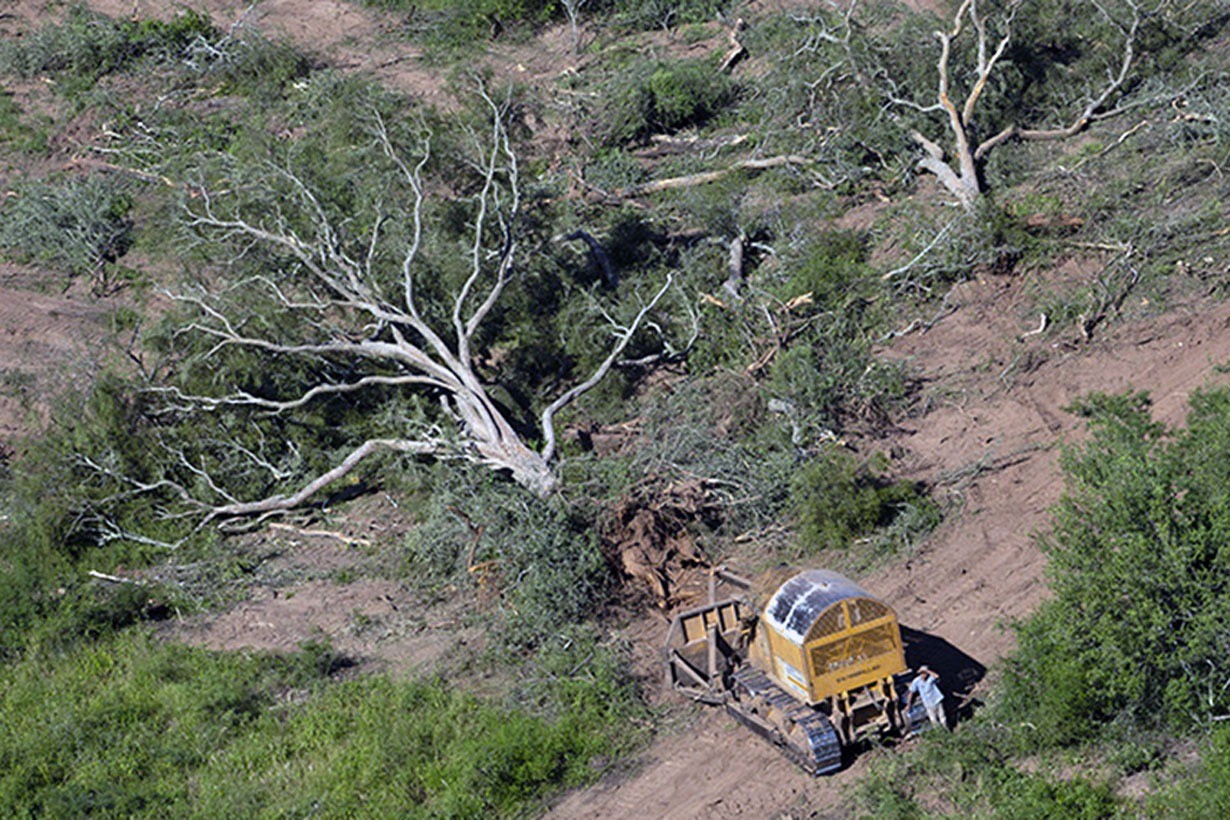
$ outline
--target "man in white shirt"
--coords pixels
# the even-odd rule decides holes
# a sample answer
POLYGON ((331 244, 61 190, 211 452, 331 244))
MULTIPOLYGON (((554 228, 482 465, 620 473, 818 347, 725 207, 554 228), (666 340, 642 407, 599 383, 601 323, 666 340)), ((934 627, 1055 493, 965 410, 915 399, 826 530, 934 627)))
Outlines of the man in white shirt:
POLYGON ((939 676, 926 665, 922 665, 918 668, 916 677, 910 685, 907 696, 906 709, 907 713, 913 704, 915 697, 920 697, 930 720, 935 725, 947 728, 947 724, 943 704, 944 696, 938 685, 939 676))

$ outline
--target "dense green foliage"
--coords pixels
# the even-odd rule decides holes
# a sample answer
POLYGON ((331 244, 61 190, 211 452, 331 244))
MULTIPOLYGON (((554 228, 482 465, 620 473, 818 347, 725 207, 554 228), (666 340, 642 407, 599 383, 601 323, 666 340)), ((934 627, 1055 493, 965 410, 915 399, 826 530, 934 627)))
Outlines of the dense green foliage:
POLYGON ((860 465, 851 454, 835 449, 805 465, 795 474, 791 487, 791 499, 799 520, 799 541, 807 553, 827 549, 850 549, 859 540, 881 532, 885 538, 891 538, 897 526, 908 527, 911 531, 903 534, 906 544, 921 540, 939 521, 939 511, 919 486, 904 482, 892 482, 876 476, 864 465, 860 465))
POLYGON ((1223 726, 1214 730, 1202 748, 1201 763, 1194 770, 1151 797, 1148 806, 1153 815, 1196 819, 1222 817, 1230 813, 1230 729, 1223 726))
POLYGON ((862 788, 862 804, 875 816, 922 816, 915 797, 934 787, 961 809, 1007 817, 1107 817, 1119 814, 1107 788, 1081 780, 1023 773, 1016 754, 1026 752, 1057 763, 1056 752, 1076 747, 1084 757, 1102 758, 1117 774, 1162 769, 1167 761, 1163 741, 1201 729, 1211 730, 1198 768, 1170 772, 1148 806, 1165 816, 1208 817, 1223 815, 1228 794, 1221 783, 1230 760, 1229 735, 1217 722, 1229 709, 1225 682, 1230 676, 1226 642, 1230 633, 1230 574, 1226 534, 1230 524, 1230 388, 1195 392, 1185 428, 1170 431, 1152 419, 1144 394, 1092 395, 1072 408, 1088 419, 1090 437, 1064 452, 1065 494, 1055 510, 1054 531, 1044 539, 1053 597, 1016 627, 1019 645, 1006 662, 1002 685, 985 711, 956 734, 928 737, 918 755, 882 762, 862 788))
POLYGON ((1058 818, 1097 820, 1121 816, 1121 804, 1108 785, 1081 776, 1065 777, 1049 772, 1026 772, 1004 751, 1003 744, 1011 742, 1006 731, 990 721, 982 720, 958 733, 932 732, 922 738, 921 748, 905 754, 890 753, 873 761, 871 773, 855 788, 855 801, 861 816, 881 818, 921 818, 929 816, 979 816, 1010 820, 1058 818), (933 802, 938 796, 947 808, 942 813, 923 810, 923 798, 933 802))
POLYGON ((556 717, 548 720, 465 695, 439 681, 394 681, 384 677, 329 683, 339 659, 326 646, 308 647, 297 655, 245 657, 185 648, 131 632, 72 652, 0 667, 0 736, 0 809, 6 816, 99 814, 136 817, 322 814, 326 816, 510 816, 531 807, 546 787, 573 784, 590 778, 589 758, 619 749, 620 742, 607 732, 626 716, 621 693, 594 677, 575 679, 556 717))
MULTIPOLYGON (((479 43, 504 36, 510 28, 536 26, 566 17, 569 4, 563 0, 430 0, 415 2, 408 0, 358 0, 366 5, 398 13, 408 13, 407 28, 419 39, 433 46, 472 49, 479 43)), ((731 0, 580 0, 572 6, 580 19, 625 30, 669 29, 685 24, 706 22, 729 10, 731 0)))
POLYGON ((1186 429, 1171 434, 1151 419, 1147 400, 1141 395, 1093 396, 1075 408, 1089 419, 1091 441, 1065 453, 1066 491, 1055 513, 1054 533, 1045 540, 1054 597, 1019 627, 1020 648, 1008 666, 1005 687, 1006 707, 1035 726, 1040 744, 1064 743, 1090 736, 1106 721, 1121 720, 1183 728, 1200 724, 1230 708, 1224 681, 1230 678, 1230 560, 1226 534, 1230 531, 1230 391, 1222 389, 1194 394, 1186 429))
POLYGON ((140 60, 167 61, 185 59, 194 43, 209 41, 217 35, 208 17, 196 11, 185 11, 168 22, 153 20, 119 20, 91 12, 84 5, 73 5, 63 23, 48 25, 23 40, 6 40, 0 47, 0 72, 26 77, 53 74, 66 77, 74 89, 88 89, 103 75, 130 68, 140 60))
POLYGON ((727 75, 716 72, 709 60, 685 60, 650 63, 638 62, 621 71, 609 92, 610 98, 600 114, 600 122, 597 129, 607 143, 616 144, 642 139, 656 133, 671 133, 687 126, 701 125, 728 104, 734 98, 734 85, 727 75))
POLYGON ((4 209, 4 218, 0 223, 0 246, 68 274, 103 273, 105 268, 116 263, 128 250, 132 243, 131 198, 124 185, 108 178, 90 177, 83 180, 70 179, 58 184, 41 182, 23 185, 4 209))
POLYGON ((85 5, 70 6, 63 22, 47 24, 28 37, 0 42, 0 73, 29 78, 39 76, 56 78, 58 91, 80 102, 106 76, 138 71, 144 64, 158 71, 182 72, 199 79, 207 76, 220 83, 220 91, 263 96, 267 102, 290 81, 307 75, 312 62, 307 55, 287 45, 271 42, 258 33, 242 29, 227 34, 214 27, 208 16, 193 10, 183 11, 170 20, 136 19, 118 20, 90 11, 85 5))
POLYGON ((545 503, 480 469, 453 468, 435 484, 420 526, 411 533, 407 546, 408 568, 414 576, 433 585, 458 582, 474 565, 486 565, 490 569, 467 583, 481 582, 489 593, 499 593, 504 643, 517 650, 535 647, 567 625, 583 622, 602 610, 614 588, 614 577, 599 547, 596 530, 580 510, 555 499, 545 503))

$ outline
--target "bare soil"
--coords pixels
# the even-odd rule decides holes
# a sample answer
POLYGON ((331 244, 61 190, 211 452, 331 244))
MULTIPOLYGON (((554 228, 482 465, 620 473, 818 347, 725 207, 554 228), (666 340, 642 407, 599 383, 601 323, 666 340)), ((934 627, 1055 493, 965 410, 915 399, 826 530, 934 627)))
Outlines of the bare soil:
MULTIPOLYGON (((1213 366, 1230 360, 1230 305, 1190 304, 1150 318, 1104 325, 1089 342, 1068 328, 1022 337, 1037 326, 1023 278, 986 276, 955 287, 948 300, 954 310, 927 331, 905 334, 886 348, 883 355, 907 361, 925 385, 914 414, 884 439, 871 444, 900 454, 909 476, 926 482, 953 501, 954 513, 918 553, 858 580, 894 606, 915 639, 911 661, 929 646, 946 655, 940 672, 950 690, 976 701, 983 672, 1014 645, 1007 623, 1032 611, 1046 594, 1045 560, 1035 541, 1062 489, 1057 463, 1060 443, 1080 438, 1079 423, 1063 408, 1090 391, 1149 390, 1160 420, 1181 423, 1190 391, 1220 379, 1213 366)), ((334 538, 277 534, 288 572, 283 583, 256 585, 238 606, 210 617, 174 623, 168 634, 212 648, 288 649, 325 635, 342 651, 407 673, 432 667, 460 642, 475 639, 456 617, 427 615, 426 604, 403 584, 368 577, 342 584, 337 575, 357 560, 355 551, 334 538)), ((695 708, 683 725, 663 732, 632 769, 613 773, 595 786, 564 796, 550 813, 557 818, 833 816, 846 788, 867 765, 866 757, 836 776, 813 780, 719 712, 695 708)), ((12 372, 10 387, 0 386, 0 446, 30 427, 40 405, 21 395, 26 373, 36 387, 90 367, 91 347, 105 335, 108 302, 56 294, 29 271, 0 267, 0 374, 12 372)), ((253 6, 246 21, 432 102, 448 106, 438 77, 396 33, 390 18, 341 0, 267 0, 253 6)), ((541 81, 576 64, 561 29, 535 45, 511 47, 489 58, 500 74, 541 81)), ((4 36, 16 36, 56 10, 38 0, 10 0, 2 5, 4 36)), ((658 615, 630 627, 639 667, 650 671, 663 633, 658 615)), ((176 4, 139 0, 95 0, 89 5, 116 15, 173 14, 176 4)), ((241 18, 249 4, 207 0, 195 4, 227 26, 241 18)))
POLYGON ((51 405, 50 398, 61 393, 70 385, 87 381, 96 371, 100 357, 99 346, 109 334, 108 318, 114 307, 83 294, 61 293, 55 287, 63 288, 65 281, 53 281, 41 273, 10 264, 0 264, 0 449, 47 423, 51 405))

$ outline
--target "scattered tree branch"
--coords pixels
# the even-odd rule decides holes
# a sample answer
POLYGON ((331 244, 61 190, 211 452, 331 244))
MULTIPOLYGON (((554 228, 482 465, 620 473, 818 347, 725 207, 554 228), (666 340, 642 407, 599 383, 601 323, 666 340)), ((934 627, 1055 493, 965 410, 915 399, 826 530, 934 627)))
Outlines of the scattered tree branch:
POLYGON ((950 29, 934 32, 940 47, 936 62, 937 86, 934 102, 924 104, 898 95, 894 84, 887 79, 889 106, 909 108, 919 112, 941 111, 946 115, 952 158, 947 158, 941 144, 915 130, 910 135, 924 151, 918 167, 931 173, 967 210, 972 209, 985 189, 981 174, 983 162, 993 150, 1013 140, 1052 141, 1073 137, 1093 123, 1119 115, 1130 107, 1125 104, 1114 105, 1116 95, 1123 90, 1135 63, 1137 41, 1142 14, 1136 0, 1120 0, 1130 12, 1130 21, 1121 24, 1099 1, 1090 3, 1102 18, 1121 33, 1117 64, 1108 72, 1105 81, 1089 95, 1080 110, 1063 126, 1051 127, 1010 121, 987 139, 975 143, 978 104, 1002 63, 1012 39, 1016 14, 1023 0, 1010 0, 999 13, 996 22, 997 33, 992 34, 987 19, 982 16, 978 0, 963 0, 953 15, 950 29), (973 39, 974 66, 954 72, 954 45, 968 33, 973 39), (969 75, 972 83, 963 101, 954 100, 952 74, 969 75))
POLYGON ((735 65, 747 55, 747 50, 740 41, 739 36, 746 27, 745 21, 741 17, 736 19, 728 35, 730 47, 719 67, 719 72, 728 73, 732 71, 735 65))
MULTIPOLYGON (((236 246, 239 257, 259 247, 284 261, 277 275, 254 275, 215 292, 200 288, 171 296, 196 315, 175 334, 207 340, 204 362, 238 347, 275 360, 297 360, 306 365, 309 381, 290 396, 248 389, 212 391, 175 384, 152 387, 146 394, 157 403, 153 415, 256 411, 256 418, 288 417, 321 400, 376 390, 408 391, 436 398, 444 414, 437 422, 404 420, 405 434, 373 437, 352 445, 346 456, 298 486, 249 499, 227 486, 213 463, 168 446, 169 462, 181 478, 137 481, 108 464, 84 458, 82 464, 122 486, 111 500, 150 493, 176 500, 181 514, 205 523, 264 519, 305 504, 379 453, 464 459, 502 472, 541 497, 555 490, 555 415, 601 382, 673 284, 670 276, 630 322, 617 326, 608 356, 590 376, 549 403, 540 415, 542 449, 531 448, 478 373, 474 347, 510 280, 517 256, 521 206, 518 166, 505 125, 508 111, 479 84, 490 126, 483 135, 472 131, 476 185, 472 200, 465 275, 443 304, 425 305, 419 282, 429 269, 420 258, 427 234, 425 170, 431 158, 430 134, 422 136, 412 157, 403 154, 380 115, 372 112, 373 139, 408 193, 402 237, 394 247, 383 208, 360 236, 349 222, 331 215, 306 180, 287 167, 265 167, 277 197, 258 207, 206 186, 184 204, 187 226, 216 247, 236 246), (252 320, 245 309, 252 295, 278 306, 292 321, 282 324, 252 320)), ((263 454, 239 443, 205 442, 220 457, 240 461, 284 487, 289 474, 263 454)), ((595 254, 611 279, 614 271, 599 244, 595 254)), ((578 231, 593 253, 597 241, 578 231)))
POLYGON ((592 261, 600 273, 605 284, 609 287, 614 288, 618 287, 619 281, 614 269, 614 264, 601 243, 586 231, 578 229, 567 235, 557 238, 558 241, 574 241, 579 239, 586 244, 592 261))
POLYGON ((631 198, 664 191, 698 186, 717 181, 733 173, 740 171, 761 171, 786 166, 809 166, 815 164, 811 159, 797 155, 780 155, 769 158, 744 160, 718 170, 652 181, 631 187, 620 192, 621 196, 631 198))

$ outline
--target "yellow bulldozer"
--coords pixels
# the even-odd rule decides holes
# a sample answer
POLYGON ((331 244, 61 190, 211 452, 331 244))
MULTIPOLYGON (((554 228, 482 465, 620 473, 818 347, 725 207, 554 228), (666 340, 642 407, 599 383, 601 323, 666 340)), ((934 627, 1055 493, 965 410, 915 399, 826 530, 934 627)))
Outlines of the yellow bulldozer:
POLYGON ((818 775, 840 770, 849 751, 871 736, 902 736, 927 724, 924 706, 918 701, 907 715, 901 704, 903 676, 907 671, 899 623, 893 609, 835 571, 786 569, 772 571, 755 583, 719 568, 710 575, 708 604, 677 612, 670 624, 665 648, 668 686, 698 701, 723 706, 730 715, 773 743, 809 773, 818 775), (739 592, 718 600, 719 579, 735 587, 739 592))

